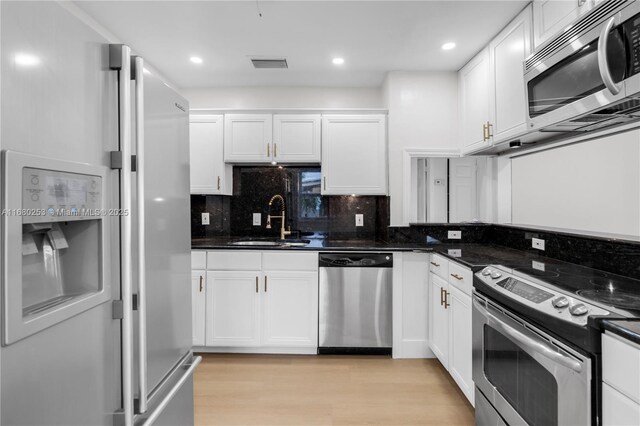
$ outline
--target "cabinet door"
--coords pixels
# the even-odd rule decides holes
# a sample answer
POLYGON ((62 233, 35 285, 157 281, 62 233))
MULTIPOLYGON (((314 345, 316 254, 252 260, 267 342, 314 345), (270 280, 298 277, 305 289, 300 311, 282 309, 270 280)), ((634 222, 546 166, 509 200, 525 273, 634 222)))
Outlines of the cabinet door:
POLYGON ((263 341, 263 346, 296 347, 317 347, 318 315, 318 272, 309 272, 265 271, 262 285, 263 297, 262 311, 263 341))
POLYGON ((274 127, 273 150, 273 160, 278 162, 293 163, 319 163, 321 159, 321 116, 312 114, 300 114, 296 115, 274 115, 273 120, 274 127))
POLYGON ((232 166, 224 163, 223 146, 223 135, 224 117, 220 115, 196 115, 190 117, 190 166, 191 194, 222 194, 231 195, 232 181, 232 166))
POLYGON ((205 325, 206 319, 205 315, 206 297, 206 272, 203 270, 192 270, 192 338, 194 346, 205 346, 205 325))
POLYGON ((260 114, 256 115, 244 114, 226 114, 225 119, 224 150, 224 156, 225 162, 236 163, 263 163, 270 162, 272 158, 272 114, 260 114))
POLYGON ((449 328, 449 362, 448 371, 458 385, 469 401, 473 404, 474 400, 473 395, 472 364, 472 320, 471 297, 463 293, 453 286, 450 286, 447 295, 446 300, 448 304, 449 328))
POLYGON ((491 93, 489 97, 491 102, 493 141, 495 143, 527 133, 525 84, 523 73, 523 61, 531 52, 531 7, 528 6, 489 44, 490 60, 491 93))
MULTIPOLYGON (((603 415, 602 426, 635 426, 640 425, 640 405, 635 402, 614 388, 603 382, 603 394, 602 398, 603 402, 603 415)), ((637 376, 635 379, 638 380, 637 376)))
POLYGON ((386 115, 324 115, 322 119, 322 195, 387 195, 387 159, 386 136, 386 115))
POLYGON ((261 275, 260 271, 208 271, 206 279, 207 286, 206 295, 206 346, 260 346, 260 304, 259 283, 261 275))
POLYGON ((429 324, 429 346, 445 368, 448 368, 449 360, 449 320, 448 311, 444 304, 444 292, 448 291, 449 286, 447 282, 433 273, 430 273, 430 280, 429 315, 430 319, 429 324))
POLYGON ((536 48, 555 35, 564 29, 576 19, 590 10, 593 6, 593 0, 533 0, 533 7, 534 37, 534 48, 536 48))
POLYGON ((460 136, 461 152, 464 154, 476 151, 490 145, 491 139, 485 126, 490 120, 489 83, 490 61, 489 49, 485 48, 458 72, 459 81, 460 127, 460 136))

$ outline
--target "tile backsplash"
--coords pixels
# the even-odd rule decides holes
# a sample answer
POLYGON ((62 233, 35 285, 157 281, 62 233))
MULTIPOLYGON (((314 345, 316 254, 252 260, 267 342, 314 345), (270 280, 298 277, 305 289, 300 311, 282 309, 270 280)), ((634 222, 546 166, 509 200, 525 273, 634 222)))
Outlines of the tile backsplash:
POLYGON ((280 202, 276 200, 270 208, 269 201, 273 195, 280 194, 285 198, 286 208, 286 226, 305 235, 319 233, 333 239, 351 239, 386 240, 389 221, 389 199, 385 196, 324 196, 320 194, 320 169, 316 167, 261 167, 234 167, 234 179, 233 196, 209 195, 191 195, 192 238, 224 236, 278 237, 281 224, 280 219, 272 219, 271 229, 266 229, 267 215, 279 216, 281 212, 280 202), (201 225, 201 216, 203 212, 210 212, 210 225, 201 225), (355 227, 355 214, 364 214, 364 222, 362 227, 355 227), (261 213, 261 226, 253 226, 253 213, 261 213))

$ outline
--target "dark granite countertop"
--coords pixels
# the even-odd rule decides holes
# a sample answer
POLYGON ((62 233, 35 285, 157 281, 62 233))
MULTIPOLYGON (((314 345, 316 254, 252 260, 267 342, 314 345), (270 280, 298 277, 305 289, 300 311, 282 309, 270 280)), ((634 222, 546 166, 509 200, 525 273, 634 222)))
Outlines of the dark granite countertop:
POLYGON ((640 318, 635 319, 618 319, 602 320, 602 327, 606 330, 625 338, 633 343, 640 344, 640 318))
POLYGON ((260 250, 291 250, 314 251, 330 251, 334 250, 345 251, 433 251, 433 247, 415 244, 416 243, 390 243, 372 240, 336 240, 321 238, 308 237, 304 238, 311 242, 305 246, 249 246, 233 245, 232 243, 237 241, 256 240, 260 240, 255 238, 229 237, 215 237, 213 238, 196 238, 192 239, 192 249, 195 250, 260 250))

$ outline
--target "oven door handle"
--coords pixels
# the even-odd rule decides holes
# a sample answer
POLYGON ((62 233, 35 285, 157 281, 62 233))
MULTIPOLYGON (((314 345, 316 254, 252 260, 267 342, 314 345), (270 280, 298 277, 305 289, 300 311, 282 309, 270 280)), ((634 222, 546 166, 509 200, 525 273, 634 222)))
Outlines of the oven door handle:
POLYGON ((559 364, 568 368, 578 373, 582 372, 582 367, 581 363, 573 359, 563 355, 557 352, 554 347, 544 342, 538 341, 531 338, 506 324, 492 314, 480 304, 478 300, 474 298, 473 305, 481 314, 487 318, 489 324, 493 327, 497 328, 506 335, 527 349, 540 354, 559 364))
POLYGON ((599 70, 601 77, 605 85, 613 95, 617 95, 621 90, 621 85, 614 82, 609 69, 607 54, 607 47, 609 34, 613 27, 616 18, 613 16, 602 29, 598 42, 597 58, 599 70))

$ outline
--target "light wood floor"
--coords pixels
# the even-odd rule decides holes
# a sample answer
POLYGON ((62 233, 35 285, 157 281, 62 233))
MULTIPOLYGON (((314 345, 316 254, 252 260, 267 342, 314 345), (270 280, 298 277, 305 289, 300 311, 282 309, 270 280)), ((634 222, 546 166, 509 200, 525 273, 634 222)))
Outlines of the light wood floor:
POLYGON ((395 360, 385 357, 232 355, 204 354, 202 362, 195 373, 195 425, 474 425, 473 409, 448 374, 436 360, 395 360))

